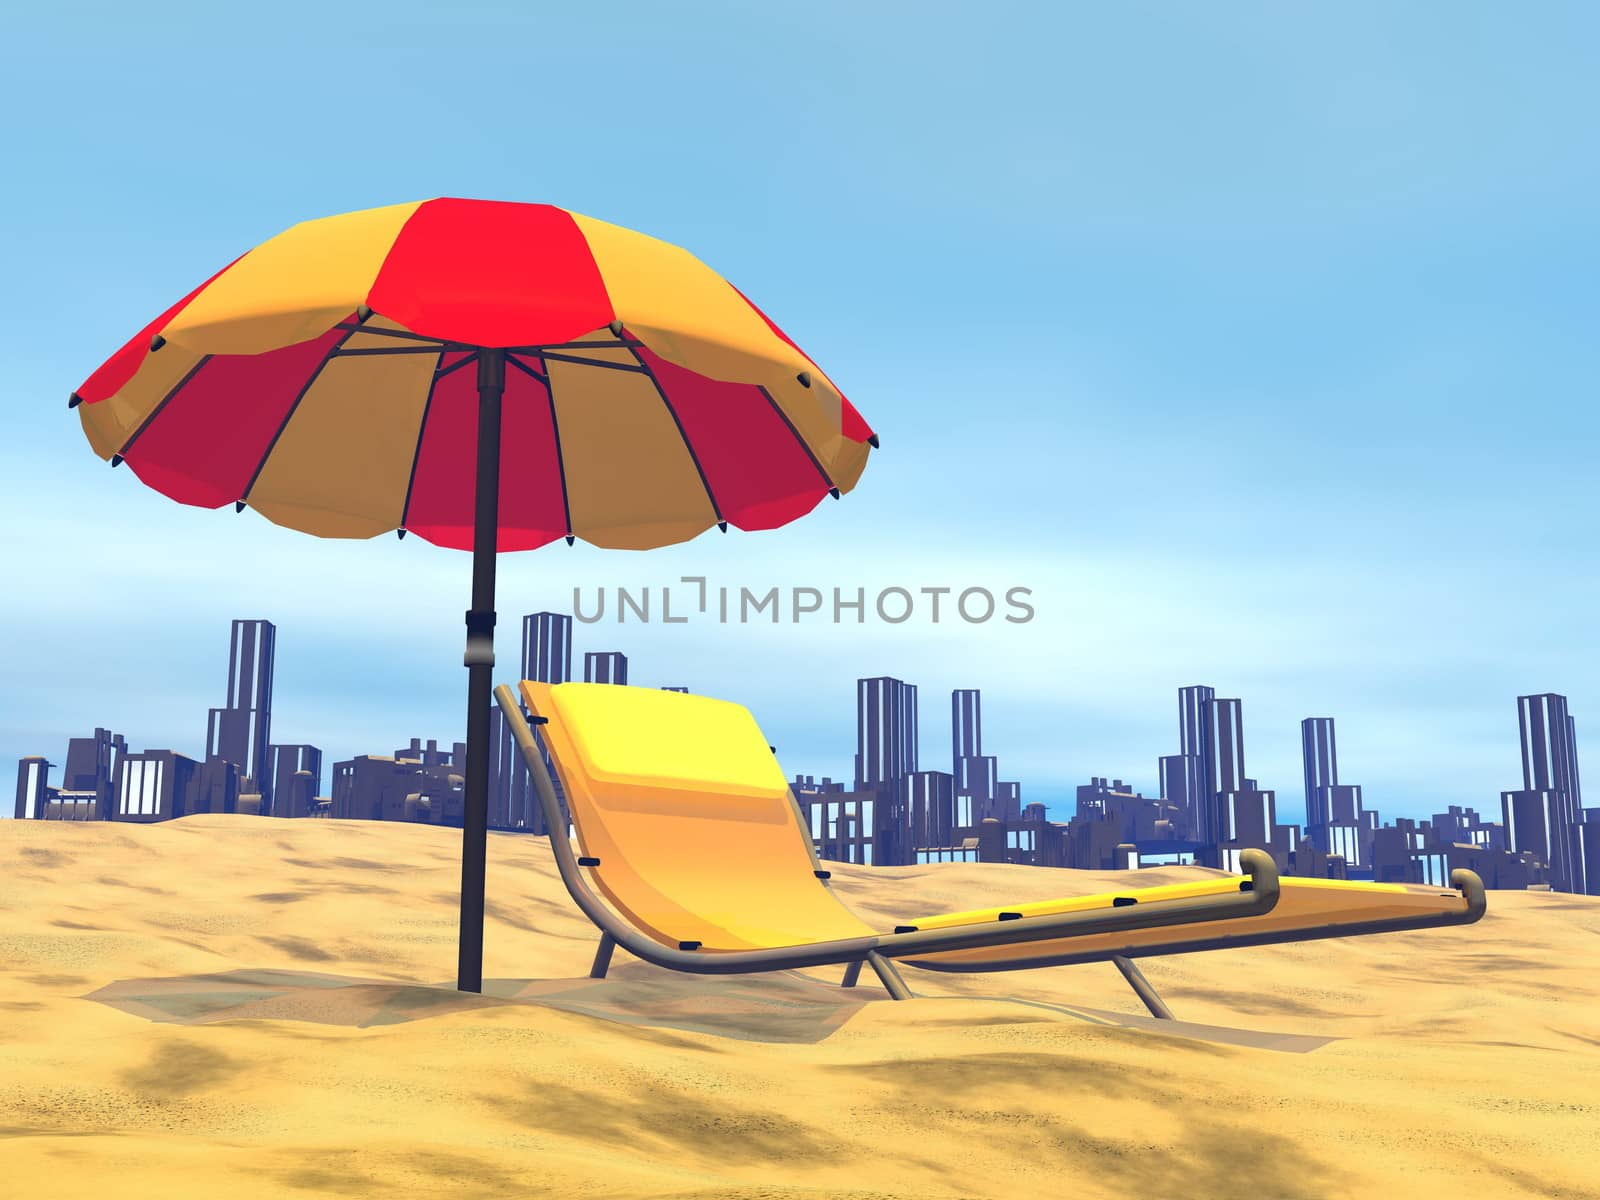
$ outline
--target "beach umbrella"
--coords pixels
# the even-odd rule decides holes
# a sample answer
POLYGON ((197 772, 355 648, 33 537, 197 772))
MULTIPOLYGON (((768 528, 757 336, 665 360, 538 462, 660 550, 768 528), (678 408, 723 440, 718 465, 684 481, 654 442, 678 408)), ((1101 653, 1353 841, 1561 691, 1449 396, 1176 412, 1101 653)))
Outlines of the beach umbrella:
POLYGON ((252 508, 276 524, 324 537, 366 538, 392 531, 474 554, 464 662, 469 672, 458 988, 480 991, 497 553, 580 539, 607 548, 646 549, 684 541, 710 528, 774 529, 855 486, 877 437, 825 373, 732 284, 677 246, 555 206, 443 198, 349 213, 299 224, 243 254, 148 324, 86 380, 69 399, 95 452, 172 499, 204 508, 252 508))

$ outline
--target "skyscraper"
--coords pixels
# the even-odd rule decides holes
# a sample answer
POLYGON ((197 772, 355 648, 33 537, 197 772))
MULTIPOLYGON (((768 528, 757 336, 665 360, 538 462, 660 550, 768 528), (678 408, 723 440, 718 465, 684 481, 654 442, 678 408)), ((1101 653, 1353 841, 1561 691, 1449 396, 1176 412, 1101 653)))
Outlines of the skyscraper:
POLYGON ((1188 759, 1182 754, 1158 757, 1158 778, 1160 799, 1177 808, 1182 820, 1182 828, 1178 832, 1180 836, 1189 837, 1193 832, 1193 810, 1189 789, 1188 759))
POLYGON ((906 807, 910 822, 909 851, 950 845, 954 820, 954 781, 952 775, 939 771, 915 771, 906 776, 903 785, 907 794, 906 807))
POLYGON ((127 751, 126 741, 121 735, 97 726, 92 737, 70 738, 60 791, 75 794, 74 800, 83 805, 82 816, 110 820, 114 814, 114 784, 121 759, 127 751))
POLYGON ((1237 698, 1211 699, 1209 705, 1211 732, 1210 756, 1208 762, 1208 791, 1215 798, 1229 792, 1242 790, 1247 786, 1245 768, 1243 739, 1242 702, 1237 698))
POLYGON ((977 689, 960 689, 952 691, 952 754, 953 772, 958 778, 961 772, 960 763, 963 758, 982 756, 981 695, 977 689))
POLYGON ((1581 826, 1583 819, 1574 719, 1568 711, 1566 697, 1552 693, 1518 696, 1523 774, 1523 788, 1502 794, 1503 813, 1509 844, 1514 851, 1533 851, 1548 867, 1551 889, 1582 893, 1586 888, 1586 865, 1581 826))
POLYGON ((322 752, 318 747, 303 745, 274 745, 270 747, 272 784, 270 806, 265 809, 268 814, 280 817, 307 817, 314 811, 314 801, 320 790, 322 775, 322 752))
POLYGON ((572 616, 545 611, 526 615, 522 621, 521 679, 556 684, 568 682, 572 676, 572 616))
POLYGON ((1306 822, 1306 835, 1323 854, 1343 856, 1347 867, 1366 866, 1370 855, 1370 834, 1364 823, 1360 786, 1340 784, 1339 779, 1334 718, 1329 717, 1305 718, 1301 723, 1306 822))
POLYGON ((489 799, 487 821, 489 827, 495 829, 516 829, 529 818, 527 803, 530 792, 528 771, 502 712, 497 703, 491 710, 491 726, 490 735, 491 753, 489 799))
POLYGON ((1215 793, 1211 785, 1210 766, 1214 753, 1213 705, 1215 689, 1206 685, 1194 685, 1179 689, 1180 754, 1184 761, 1185 791, 1191 837, 1203 843, 1216 826, 1215 793))
MULTIPOLYGON (((497 704, 491 707, 491 752, 488 825, 497 829, 525 829, 539 834, 546 831, 530 774, 497 704)), ((572 680, 572 616, 546 611, 523 616, 520 667, 522 679, 560 685, 572 680)), ((551 776, 559 797, 561 787, 552 768, 551 776)), ((623 660, 621 682, 625 682, 627 661, 623 660)))
POLYGON ((1196 863, 1238 872, 1240 850, 1251 847, 1269 849, 1285 860, 1292 841, 1292 830, 1276 825, 1274 792, 1262 788, 1247 773, 1244 754, 1242 702, 1237 698, 1211 699, 1205 704, 1211 753, 1205 769, 1205 801, 1201 808, 1204 821, 1197 826, 1191 837, 1201 845, 1196 854, 1196 863))
POLYGON ((858 749, 855 761, 857 790, 898 787, 900 779, 918 770, 917 688, 891 676, 858 679, 858 749))
POLYGON ((43 819, 51 790, 48 782, 50 769, 53 765, 41 756, 26 756, 19 761, 18 778, 14 816, 18 819, 43 819))
POLYGON ((194 810, 198 798, 200 764, 187 756, 168 750, 149 750, 123 755, 116 783, 115 820, 132 822, 153 822, 181 817, 194 810))
POLYGON ((1338 784, 1338 771, 1334 721, 1332 717, 1305 718, 1301 724, 1306 818, 1308 827, 1325 824, 1331 819, 1322 802, 1326 794, 1323 790, 1338 784))
POLYGON ((1011 821, 1020 820, 1022 815, 1021 786, 1020 781, 997 781, 995 797, 996 814, 999 819, 1011 821))
POLYGON ((585 656, 585 681, 591 683, 601 683, 627 685, 628 663, 627 657, 622 652, 588 652, 585 656))
POLYGON ((229 681, 226 707, 209 711, 206 757, 234 763, 262 797, 263 811, 270 811, 273 782, 269 754, 275 647, 275 626, 266 620, 236 620, 232 622, 229 681))
POLYGON ((956 761, 955 786, 959 811, 967 818, 960 824, 973 826, 988 817, 1001 817, 997 810, 999 797, 998 762, 995 756, 974 755, 961 757, 956 761))

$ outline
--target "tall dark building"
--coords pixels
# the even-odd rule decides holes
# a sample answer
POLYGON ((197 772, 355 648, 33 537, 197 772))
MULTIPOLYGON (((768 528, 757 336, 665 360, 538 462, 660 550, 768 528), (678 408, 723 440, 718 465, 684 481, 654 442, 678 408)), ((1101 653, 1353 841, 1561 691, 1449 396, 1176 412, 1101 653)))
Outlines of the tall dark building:
POLYGON ((356 819, 405 821, 460 826, 464 818, 464 782, 459 763, 465 757, 465 746, 457 742, 451 751, 438 750, 436 742, 424 748, 414 739, 412 747, 402 749, 394 756, 363 756, 333 765, 329 815, 337 819, 356 819))
POLYGON ((27 756, 19 761, 18 777, 14 818, 19 819, 44 819, 51 790, 49 783, 49 772, 53 765, 41 756, 27 756))
POLYGON ((1578 830, 1581 848, 1583 852, 1585 865, 1585 882, 1587 895, 1600 896, 1600 810, 1588 809, 1585 813, 1585 820, 1578 830))
POLYGON ((1371 839, 1362 811, 1361 787, 1339 783, 1334 718, 1306 718, 1301 725, 1306 821, 1306 835, 1323 855, 1340 855, 1348 867, 1369 866, 1371 839))
POLYGON ((905 861, 912 861, 916 850, 950 846, 954 821, 954 778, 941 771, 915 771, 905 777, 906 806, 910 827, 908 850, 913 853, 905 861))
POLYGON ((490 709, 490 740, 491 754, 487 824, 491 829, 513 829, 529 795, 529 775, 501 710, 496 703, 490 709))
POLYGON ((232 622, 229 681, 226 707, 209 711, 206 759, 219 758, 235 764, 244 778, 262 797, 263 811, 270 811, 272 776, 269 754, 275 647, 275 626, 266 620, 236 620, 232 622))
POLYGON ((1242 703, 1238 698, 1211 699, 1209 706, 1211 717, 1211 754, 1208 764, 1208 790, 1213 797, 1219 797, 1225 793, 1243 790, 1254 783, 1245 774, 1242 715, 1242 703))
POLYGON ((1161 800, 1177 808, 1182 817, 1182 827, 1178 832, 1180 836, 1189 836, 1192 832, 1193 808, 1190 798, 1188 760, 1182 753, 1158 758, 1158 789, 1161 800))
POLYGON ((587 652, 585 656, 585 681, 589 683, 601 683, 627 685, 628 663, 627 657, 622 652, 587 652))
POLYGON ((1587 864, 1582 830, 1583 816, 1574 722, 1564 696, 1548 693, 1518 697, 1524 787, 1501 795, 1507 839, 1513 852, 1532 851, 1548 866, 1550 887, 1554 890, 1582 893, 1587 888, 1586 867, 1594 869, 1597 864, 1587 864))
POLYGON ((898 788, 900 780, 918 770, 917 688, 890 676, 858 679, 858 750, 856 756, 856 789, 898 788))
POLYGON ((320 792, 322 777, 322 753, 319 748, 308 745, 275 745, 270 747, 272 788, 270 804, 264 796, 265 813, 279 817, 306 817, 313 813, 315 799, 320 792))
MULTIPOLYGON (((488 825, 497 829, 525 829, 541 834, 545 829, 532 779, 497 704, 491 707, 491 752, 488 825)), ((546 611, 523 616, 520 667, 522 680, 561 685, 572 680, 572 616, 546 611)), ((586 658, 586 678, 593 680, 592 654, 586 658)), ((620 681, 626 682, 626 659, 622 659, 620 681)), ((559 796, 560 783, 551 769, 551 776, 559 796)))
POLYGON ((1338 785, 1338 771, 1334 721, 1331 717, 1305 718, 1301 723, 1306 820, 1309 827, 1327 823, 1331 818, 1321 802, 1327 793, 1323 790, 1338 785))
POLYGON ((549 612, 540 612, 524 615, 522 623, 521 679, 556 684, 568 682, 572 677, 572 619, 571 615, 549 612))
POLYGON ((955 785, 959 810, 965 818, 960 825, 975 825, 988 817, 999 817, 998 806, 1000 790, 997 757, 978 755, 959 758, 956 762, 955 785))
POLYGON ((1180 755, 1184 759, 1185 792, 1191 835, 1202 842, 1216 826, 1215 793, 1211 785, 1210 764, 1215 755, 1215 738, 1213 719, 1214 688, 1206 685, 1194 685, 1179 689, 1180 755))
POLYGON ((1281 854, 1285 864, 1292 841, 1292 831, 1275 823, 1275 795, 1247 774, 1244 753, 1242 702, 1236 698, 1212 699, 1207 703, 1211 753, 1206 772, 1206 793, 1201 811, 1206 821, 1195 828, 1192 838, 1200 844, 1196 860, 1200 864, 1238 872, 1240 850, 1250 847, 1274 850, 1275 857, 1281 854))
POLYGON ((1022 819, 1021 785, 1019 781, 997 781, 995 797, 996 814, 999 819, 1013 821, 1022 819))
POLYGON ((959 689, 952 692, 952 752, 953 774, 960 775, 960 763, 963 758, 982 756, 981 695, 977 689, 959 689))
POLYGON ((242 778, 240 769, 236 764, 219 756, 212 756, 201 764, 196 774, 193 812, 216 813, 233 813, 239 811, 239 797, 242 790, 242 778))
POLYGON ((120 821, 147 823, 181 817, 195 811, 200 789, 200 764, 187 756, 168 750, 150 750, 123 755, 117 776, 114 818, 120 821))
POLYGON ((123 736, 97 726, 92 737, 70 738, 59 791, 77 793, 79 801, 93 810, 93 817, 104 820, 112 819, 114 808, 114 785, 122 756, 128 752, 123 736))

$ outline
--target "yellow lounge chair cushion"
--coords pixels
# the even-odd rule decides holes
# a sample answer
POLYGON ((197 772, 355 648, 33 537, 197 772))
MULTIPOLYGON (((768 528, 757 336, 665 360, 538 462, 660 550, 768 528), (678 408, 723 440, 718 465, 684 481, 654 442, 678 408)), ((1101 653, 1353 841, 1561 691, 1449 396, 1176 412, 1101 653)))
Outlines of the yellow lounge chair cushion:
POLYGON ((815 876, 809 838, 781 770, 753 716, 742 706, 708 697, 618 685, 522 683, 522 695, 531 712, 549 719, 541 729, 563 785, 583 855, 601 859, 590 876, 598 891, 638 928, 668 946, 697 941, 706 952, 772 948, 866 936, 876 932, 844 908, 815 876))

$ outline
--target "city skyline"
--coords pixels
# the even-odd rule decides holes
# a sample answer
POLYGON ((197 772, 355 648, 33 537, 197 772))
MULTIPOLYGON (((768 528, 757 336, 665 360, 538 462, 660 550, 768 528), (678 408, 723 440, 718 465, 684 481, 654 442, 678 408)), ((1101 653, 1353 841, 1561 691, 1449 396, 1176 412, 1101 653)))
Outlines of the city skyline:
MULTIPOLYGON (((1447 886, 1456 868, 1474 871, 1492 888, 1547 887, 1554 891, 1600 894, 1600 808, 1583 808, 1575 718, 1562 694, 1546 693, 1517 697, 1523 787, 1501 792, 1500 821, 1457 803, 1424 819, 1397 817, 1385 824, 1378 809, 1362 804, 1362 786, 1340 782, 1335 718, 1307 717, 1300 723, 1305 823, 1279 819, 1275 790, 1248 773, 1243 699, 1217 696, 1212 684, 1178 688, 1177 754, 1157 757, 1162 790, 1149 798, 1119 778, 1096 776, 1077 786, 1075 809, 1067 821, 1024 794, 1021 780, 1001 780, 999 755, 984 753, 982 689, 952 689, 948 742, 950 772, 921 762, 918 686, 893 676, 857 678, 854 772, 848 781, 796 771, 790 791, 823 858, 870 865, 971 861, 1098 869, 1132 869, 1165 862, 1243 872, 1246 853, 1265 850, 1280 870, 1298 876, 1447 886)), ((60 785, 52 785, 47 755, 18 759, 15 819, 151 822, 203 812, 464 825, 466 743, 416 737, 390 754, 363 753, 334 763, 327 797, 319 795, 323 751, 316 745, 271 743, 277 628, 270 620, 232 621, 226 706, 207 710, 205 754, 198 760, 168 748, 132 749, 122 734, 103 727, 68 741, 60 785)), ((533 836, 548 833, 505 713, 496 706, 487 717, 487 825, 533 836)), ((521 618, 520 674, 546 685, 571 679, 574 616, 542 610, 521 618)), ((628 655, 615 651, 584 651, 584 683, 627 687, 628 655)), ((558 804, 565 804, 562 781, 552 777, 558 804)), ((657 685, 661 692, 688 692, 683 685, 657 685)))
MULTIPOLYGON (((1214 686, 1178 686, 1177 753, 1151 753, 1155 769, 1138 770, 1138 764, 1096 763, 1063 787, 1062 794, 1025 776, 1010 782, 999 779, 995 754, 984 754, 984 709, 992 709, 996 698, 987 688, 951 688, 948 719, 941 700, 919 710, 917 682, 888 676, 855 678, 854 730, 858 746, 864 730, 860 723, 868 690, 885 684, 893 687, 893 718, 910 747, 891 749, 900 758, 895 766, 878 762, 864 779, 858 752, 853 767, 841 771, 827 764, 851 760, 849 747, 836 744, 823 756, 801 757, 778 748, 779 758, 790 772, 873 784, 881 774, 886 782, 914 772, 942 771, 941 762, 949 762, 957 797, 973 794, 967 772, 987 772, 976 788, 985 797, 1022 786, 1027 804, 1042 805, 1049 819, 1065 822, 1074 814, 1082 781, 1109 771, 1131 791, 1188 805, 1195 771, 1209 780, 1202 792, 1202 806, 1213 798, 1237 793, 1254 796, 1262 778, 1269 779, 1260 799, 1250 800, 1281 822, 1301 826, 1309 837, 1319 827, 1301 789, 1313 786, 1313 769, 1306 753, 1315 746, 1334 785, 1322 801, 1359 814, 1363 806, 1363 785, 1339 784, 1338 754, 1333 742, 1334 717, 1300 718, 1298 787, 1293 779, 1274 780, 1258 770, 1246 778, 1242 697, 1218 698, 1214 686), (965 744, 980 752, 963 761, 959 748, 965 744), (918 755, 919 741, 940 749, 918 755), (1198 739, 1193 761, 1187 744, 1190 737, 1198 739)), ((239 770, 241 786, 255 785, 269 810, 275 783, 310 765, 320 777, 323 761, 335 763, 369 755, 399 738, 403 730, 393 729, 383 739, 345 754, 341 740, 319 735, 305 741, 287 742, 270 737, 277 626, 268 620, 232 620, 227 705, 208 709, 205 736, 192 756, 185 751, 194 741, 148 742, 137 731, 103 728, 98 732, 125 741, 120 753, 132 755, 136 746, 192 758, 201 776, 232 711, 240 723, 231 739, 247 747, 244 757, 255 758, 259 740, 267 768, 263 780, 251 779, 248 767, 239 770), (242 697, 265 707, 266 721, 257 725, 242 697)), ((625 650, 589 650, 583 643, 586 628, 568 615, 544 611, 520 616, 522 652, 509 658, 529 677, 556 683, 572 677, 575 660, 584 663, 578 677, 592 681, 627 680, 631 655, 625 650)), ((1525 696, 1517 698, 1524 788, 1568 780, 1570 749, 1579 747, 1578 725, 1563 694, 1536 693, 1560 701, 1560 730, 1543 751, 1545 762, 1533 763, 1525 696)), ((1366 806, 1388 817, 1424 818, 1448 806, 1407 806, 1402 800, 1367 796, 1366 806)), ((1501 780, 1479 793, 1452 798, 1451 804, 1493 812, 1512 791, 1501 780)), ((67 765, 34 748, 11 761, 38 758, 61 770, 67 765)), ((1560 798, 1565 811, 1582 812, 1581 790, 1570 786, 1573 799, 1560 798)), ((1233 809, 1226 805, 1214 816, 1197 813, 1197 823, 1232 820, 1233 809)), ((82 727, 64 731, 52 744, 83 743, 82 727)), ((680 684, 645 681, 643 685, 673 690, 701 690, 680 684)), ((892 753, 880 745, 883 728, 871 732, 873 752, 892 753)), ((513 808, 522 809, 524 782, 519 779, 513 808)), ((434 740, 448 748, 459 739, 447 735, 434 740)), ((1000 743, 1010 747, 1012 740, 1001 726, 1000 743)), ((0 804, 0 817, 11 817, 10 807, 0 804)), ((850 681, 840 681, 838 691, 847 695, 850 681)), ((1264 723, 1253 714, 1252 731, 1264 723)), ((53 781, 54 786, 65 786, 64 776, 53 781)), ((1020 756, 1006 752, 1006 763, 1020 756)), ((1570 846, 1567 858, 1580 852, 1570 846)))

